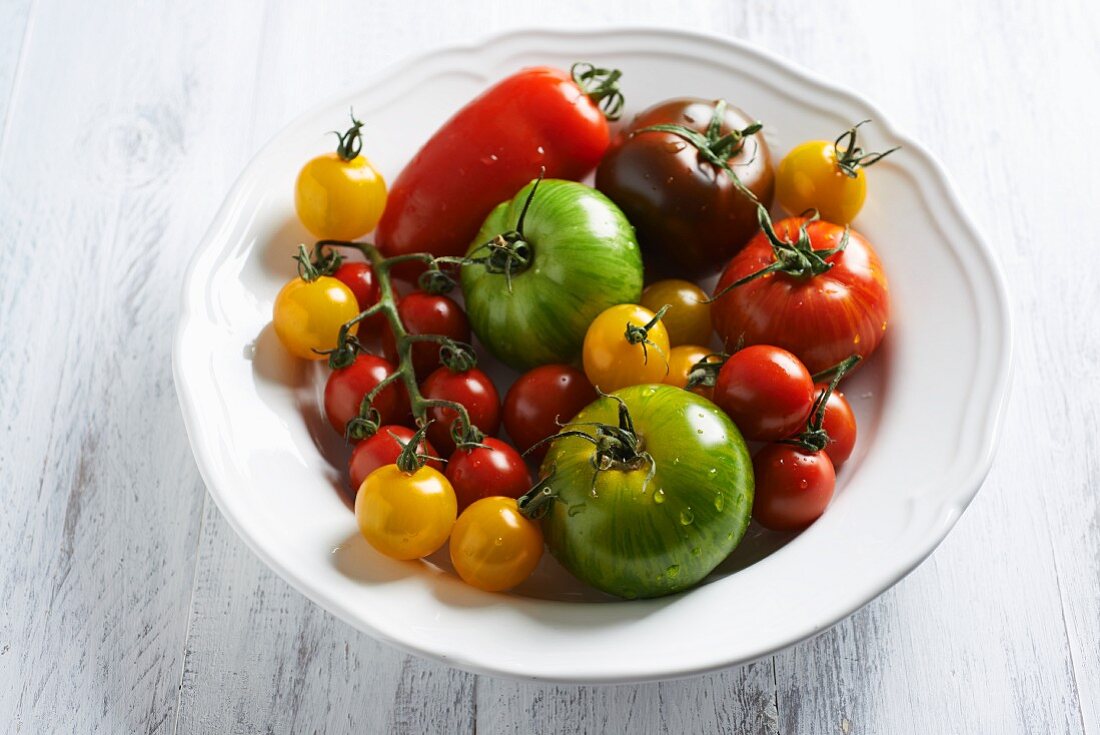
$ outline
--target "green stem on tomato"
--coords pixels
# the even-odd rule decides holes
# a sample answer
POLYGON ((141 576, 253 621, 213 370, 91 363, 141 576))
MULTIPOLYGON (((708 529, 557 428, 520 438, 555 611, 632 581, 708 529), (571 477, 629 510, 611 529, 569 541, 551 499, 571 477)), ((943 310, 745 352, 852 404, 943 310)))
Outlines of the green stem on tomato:
MULTIPOLYGON (((379 301, 343 326, 341 333, 341 341, 333 356, 341 353, 349 344, 354 350, 362 349, 358 341, 347 335, 352 325, 372 315, 380 313, 384 315, 394 338, 398 359, 394 373, 383 381, 387 386, 400 379, 404 384, 412 412, 418 426, 422 429, 429 421, 427 413, 430 408, 443 408, 455 411, 462 426, 468 427, 472 426, 467 410, 461 403, 442 399, 427 399, 422 394, 413 368, 412 347, 417 342, 429 341, 446 342, 451 340, 443 335, 410 335, 402 322, 396 306, 397 302, 390 273, 394 266, 402 263, 417 262, 434 265, 439 261, 428 253, 415 253, 385 258, 373 244, 335 240, 320 240, 316 245, 319 251, 322 247, 348 247, 358 249, 368 261, 377 279, 379 287, 379 301)), ((376 395, 384 388, 381 384, 372 392, 376 395)))

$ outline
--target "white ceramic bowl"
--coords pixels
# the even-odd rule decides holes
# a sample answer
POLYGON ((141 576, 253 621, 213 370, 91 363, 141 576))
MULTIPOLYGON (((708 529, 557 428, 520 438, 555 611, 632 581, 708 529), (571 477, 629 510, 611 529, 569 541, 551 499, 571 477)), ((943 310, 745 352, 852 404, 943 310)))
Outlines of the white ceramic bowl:
POLYGON ((188 433, 207 488, 229 522, 261 558, 304 594, 361 630, 405 649, 473 671, 569 682, 620 682, 687 676, 751 661, 827 629, 897 582, 937 546, 973 497, 989 469, 1005 398, 1010 364, 1010 329, 1004 281, 989 249, 965 213, 944 171, 921 145, 900 134, 872 104, 741 42, 680 32, 649 29, 582 32, 517 31, 466 46, 431 52, 378 76, 363 89, 306 114, 271 141, 246 168, 202 241, 187 276, 174 356, 175 379, 188 433), (324 369, 292 360, 283 353, 269 325, 274 295, 293 272, 292 251, 308 237, 293 214, 292 185, 300 164, 333 144, 324 132, 340 126, 350 105, 367 122, 365 151, 390 179, 448 115, 501 76, 535 63, 567 66, 578 59, 622 69, 629 114, 672 96, 724 97, 765 122, 768 138, 779 156, 800 140, 830 136, 863 118, 875 120, 864 132, 868 149, 903 148, 873 168, 870 198, 854 226, 875 242, 891 280, 894 317, 884 346, 845 388, 861 422, 857 453, 840 474, 837 495, 825 516, 796 538, 778 538, 755 530, 708 582, 686 593, 658 600, 620 602, 582 588, 549 559, 518 592, 491 595, 469 588, 438 564, 384 560, 361 539, 341 488, 346 451, 317 410, 324 369))

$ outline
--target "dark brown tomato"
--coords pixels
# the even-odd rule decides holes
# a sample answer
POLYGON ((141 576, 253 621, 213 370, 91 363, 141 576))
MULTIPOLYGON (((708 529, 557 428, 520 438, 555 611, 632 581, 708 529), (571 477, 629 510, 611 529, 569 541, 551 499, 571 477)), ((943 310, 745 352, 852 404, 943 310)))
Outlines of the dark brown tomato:
MULTIPOLYGON (((718 102, 694 98, 681 98, 664 101, 640 113, 618 136, 597 170, 596 186, 621 208, 635 228, 648 266, 665 275, 694 278, 718 271, 759 230, 756 205, 736 185, 727 172, 705 159, 698 149, 676 133, 640 130, 658 124, 683 125, 705 136, 718 102)), ((747 136, 723 155, 742 182, 766 207, 771 205, 775 185, 770 150, 761 132, 747 136)), ((745 129, 755 122, 738 108, 726 105, 717 137, 745 129)))

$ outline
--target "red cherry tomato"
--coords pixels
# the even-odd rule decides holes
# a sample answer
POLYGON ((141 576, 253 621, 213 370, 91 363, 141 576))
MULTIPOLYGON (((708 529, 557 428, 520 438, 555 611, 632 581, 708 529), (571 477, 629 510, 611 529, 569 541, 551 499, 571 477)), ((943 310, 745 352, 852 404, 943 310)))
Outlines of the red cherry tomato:
POLYGON ((778 531, 790 531, 803 529, 821 516, 833 496, 835 485, 835 470, 826 452, 810 452, 788 444, 768 444, 753 457, 753 466, 756 483, 752 515, 764 527, 778 531))
MULTIPOLYGON (((500 424, 500 398, 494 384, 484 372, 476 368, 457 373, 446 367, 439 367, 420 385, 423 398, 453 401, 465 407, 473 425, 486 435, 496 435, 500 424)), ((449 457, 456 448, 451 434, 452 424, 459 415, 454 409, 441 407, 430 407, 426 416, 434 422, 427 429, 428 440, 441 452, 442 457, 449 457)))
POLYGON ((622 98, 613 95, 610 83, 596 93, 595 89, 604 80, 584 76, 588 69, 578 64, 575 74, 547 67, 526 68, 505 78, 476 98, 445 122, 403 169, 390 190, 387 206, 375 234, 376 243, 386 256, 417 252, 456 256, 464 254, 490 211, 544 171, 545 178, 579 180, 600 161, 610 142, 609 126, 600 105, 614 113, 622 98))
MULTIPOLYGON (((856 231, 850 229, 847 249, 824 258, 832 267, 818 275, 797 278, 781 271, 757 278, 730 289, 711 305, 711 314, 715 329, 729 349, 738 343, 775 345, 793 352, 813 374, 829 368, 855 353, 866 359, 877 348, 887 327, 889 312, 887 279, 877 255, 869 242, 856 231)), ((715 293, 720 293, 733 283, 776 263, 776 255, 770 242, 762 232, 756 235, 729 263, 717 284, 715 293)), ((844 235, 844 227, 819 220, 806 224, 810 247, 815 251, 837 248, 844 235)), ((775 222, 774 229, 780 239, 797 243, 800 228, 807 220, 802 216, 775 222)))
MULTIPOLYGON (((396 463, 404 444, 412 439, 414 431, 407 427, 398 425, 382 425, 374 435, 357 444, 349 460, 349 474, 351 491, 356 493, 368 475, 379 467, 396 463)), ((438 456, 430 443, 425 439, 419 445, 418 452, 431 457, 438 456)), ((437 460, 429 460, 426 464, 436 470, 443 472, 442 464, 437 460)))
POLYGON ((519 498, 532 486, 530 473, 521 455, 510 445, 498 439, 487 437, 481 441, 482 446, 459 447, 451 456, 445 473, 457 496, 459 512, 481 498, 496 496, 519 498))
POLYGON ((781 348, 765 345, 757 345, 742 349, 729 357, 719 372, 714 387, 714 402, 728 414, 747 439, 759 441, 774 441, 788 437, 802 429, 810 415, 814 399, 814 383, 806 367, 791 353, 781 348))
MULTIPOLYGON (((558 422, 564 423, 570 420, 582 409, 597 398, 595 389, 582 371, 568 365, 552 364, 538 367, 523 374, 509 389, 504 402, 504 424, 509 436, 519 449, 524 452, 541 440, 556 433, 560 428, 558 422)), ((542 445, 531 454, 536 459, 541 459, 547 451, 547 445, 542 445)))
MULTIPOLYGON (((469 342, 471 336, 469 323, 466 314, 455 301, 444 295, 431 294, 421 291, 415 291, 401 298, 396 309, 409 335, 442 335, 461 342, 469 342)), ((412 347, 412 359, 417 380, 422 380, 440 366, 438 343, 427 341, 415 343, 412 347)), ((388 328, 382 332, 382 355, 395 364, 399 361, 394 337, 388 328)))
MULTIPOLYGON (((854 413, 849 403, 842 393, 833 390, 826 403, 822 427, 829 436, 829 442, 823 451, 828 454, 835 469, 839 468, 850 456, 854 448, 857 436, 857 426, 854 413)), ((818 385, 816 395, 820 396, 825 387, 818 385)))
MULTIPOLYGON (((371 355, 360 354, 350 366, 335 370, 330 375, 325 386, 324 397, 325 414, 333 428, 342 435, 346 432, 348 422, 357 417, 364 397, 376 386, 394 372, 395 368, 387 361, 371 355)), ((372 405, 379 412, 381 424, 396 423, 405 419, 410 411, 405 387, 399 383, 394 383, 382 390, 375 398, 372 405)))
MULTIPOLYGON (((344 261, 333 273, 333 277, 345 284, 355 296, 360 313, 366 310, 378 302, 380 294, 379 287, 370 264, 363 262, 344 261)), ((385 321, 384 315, 379 314, 359 322, 358 336, 362 338, 372 335, 377 335, 385 321)))

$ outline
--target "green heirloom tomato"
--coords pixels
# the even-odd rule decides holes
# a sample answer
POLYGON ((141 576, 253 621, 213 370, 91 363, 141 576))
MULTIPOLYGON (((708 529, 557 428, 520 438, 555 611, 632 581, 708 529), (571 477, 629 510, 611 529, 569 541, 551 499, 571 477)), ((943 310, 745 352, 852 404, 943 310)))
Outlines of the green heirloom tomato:
POLYGON ((632 227, 617 206, 597 190, 575 182, 550 179, 528 183, 513 199, 497 206, 489 215, 466 255, 475 261, 462 266, 461 283, 470 322, 481 342, 503 362, 522 371, 541 364, 573 362, 580 352, 588 325, 602 310, 620 303, 636 303, 642 293, 643 273, 640 251, 632 227))
POLYGON ((542 515, 546 541, 553 555, 578 578, 603 591, 629 599, 661 596, 692 587, 713 570, 740 543, 748 524, 753 501, 754 481, 750 456, 738 429, 712 402, 692 393, 667 385, 631 386, 594 401, 573 419, 551 445, 542 466, 543 481, 520 502, 530 516, 542 515))

